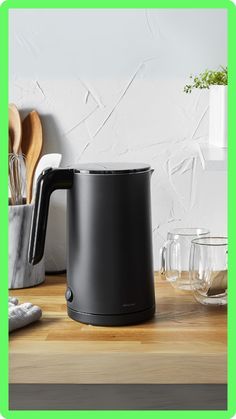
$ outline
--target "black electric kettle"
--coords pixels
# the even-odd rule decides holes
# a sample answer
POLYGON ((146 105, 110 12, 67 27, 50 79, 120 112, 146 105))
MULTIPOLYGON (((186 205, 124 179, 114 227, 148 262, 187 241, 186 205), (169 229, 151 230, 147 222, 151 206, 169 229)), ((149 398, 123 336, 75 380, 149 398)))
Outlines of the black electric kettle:
POLYGON ((80 322, 94 325, 107 326, 127 325, 142 322, 152 317, 155 311, 154 280, 153 276, 150 186, 151 175, 153 171, 149 165, 133 163, 95 163, 90 164, 82 164, 75 168, 55 169, 49 168, 42 172, 37 183, 35 205, 32 220, 29 248, 29 262, 36 265, 43 256, 47 223, 50 195, 55 189, 67 189, 67 278, 68 284, 65 296, 67 301, 68 315, 73 319, 80 322))

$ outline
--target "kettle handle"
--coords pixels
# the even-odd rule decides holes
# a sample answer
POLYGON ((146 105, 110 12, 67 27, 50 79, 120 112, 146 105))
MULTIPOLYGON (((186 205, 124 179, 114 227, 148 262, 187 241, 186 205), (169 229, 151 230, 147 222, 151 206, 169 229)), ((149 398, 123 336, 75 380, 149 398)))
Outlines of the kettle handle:
POLYGON ((29 242, 28 259, 29 263, 35 265, 40 262, 43 256, 44 250, 48 215, 49 205, 51 193, 57 189, 70 189, 73 185, 74 169, 58 169, 46 168, 41 174, 38 179, 36 187, 35 205, 34 205, 31 223, 30 239, 29 242))

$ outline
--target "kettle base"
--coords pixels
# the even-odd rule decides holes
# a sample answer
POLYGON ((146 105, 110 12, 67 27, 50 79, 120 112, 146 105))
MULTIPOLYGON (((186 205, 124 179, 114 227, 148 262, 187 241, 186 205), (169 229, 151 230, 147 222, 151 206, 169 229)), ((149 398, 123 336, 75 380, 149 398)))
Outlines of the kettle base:
POLYGON ((132 313, 112 315, 99 315, 79 312, 71 309, 67 306, 67 311, 70 318, 76 321, 87 324, 97 326, 111 326, 109 327, 118 326, 123 326, 141 323, 148 320, 152 318, 155 312, 155 304, 152 307, 142 311, 132 313))

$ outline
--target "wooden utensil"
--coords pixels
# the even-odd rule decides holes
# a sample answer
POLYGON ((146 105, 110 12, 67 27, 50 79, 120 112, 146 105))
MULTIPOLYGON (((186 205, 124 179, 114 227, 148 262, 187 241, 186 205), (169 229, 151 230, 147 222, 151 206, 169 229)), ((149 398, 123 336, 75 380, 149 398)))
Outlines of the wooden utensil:
POLYGON ((23 202, 22 189, 23 185, 22 172, 22 162, 21 149, 22 129, 21 120, 19 112, 15 104, 10 104, 9 107, 9 185, 11 197, 10 200, 11 205, 21 205, 23 202))
POLYGON ((10 104, 9 107, 9 133, 12 143, 12 151, 15 155, 20 153, 22 134, 22 129, 20 116, 19 112, 17 108, 14 104, 10 104))
POLYGON ((32 199, 32 188, 34 175, 37 164, 39 160, 42 148, 43 142, 42 131, 42 127, 40 119, 38 113, 35 111, 31 111, 23 121, 22 126, 22 152, 25 156, 26 170, 26 203, 29 204, 32 199))

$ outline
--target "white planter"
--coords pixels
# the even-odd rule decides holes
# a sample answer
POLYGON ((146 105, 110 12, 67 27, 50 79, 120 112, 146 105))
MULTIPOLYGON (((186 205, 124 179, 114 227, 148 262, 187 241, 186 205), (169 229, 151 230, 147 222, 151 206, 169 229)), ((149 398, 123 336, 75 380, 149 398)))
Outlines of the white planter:
POLYGON ((209 106, 209 144, 217 147, 226 148, 227 146, 227 86, 221 85, 210 85, 209 106))

